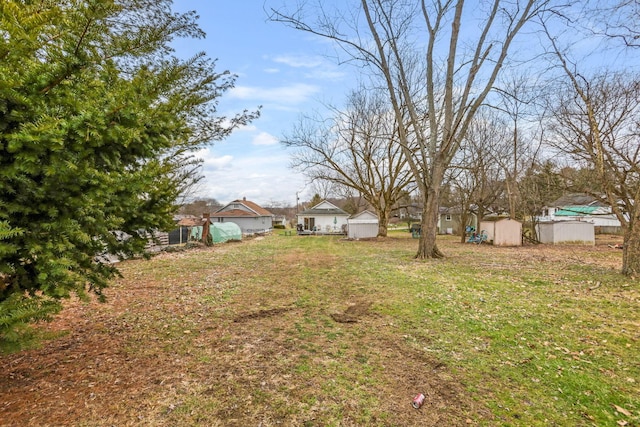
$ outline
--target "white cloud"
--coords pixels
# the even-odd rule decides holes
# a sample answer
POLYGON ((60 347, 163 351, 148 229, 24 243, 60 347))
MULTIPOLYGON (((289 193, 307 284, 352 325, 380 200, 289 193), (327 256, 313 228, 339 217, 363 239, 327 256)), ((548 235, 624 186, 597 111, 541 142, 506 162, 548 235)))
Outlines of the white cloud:
POLYGON ((263 71, 270 74, 275 74, 280 72, 281 71, 277 68, 265 68, 263 71))
POLYGON ((252 124, 246 124, 248 125, 243 125, 237 128, 236 131, 241 132, 254 132, 258 130, 257 126, 252 124))
POLYGON ((229 91, 230 96, 237 99, 274 102, 279 103, 296 104, 301 103, 307 100, 313 95, 321 91, 318 86, 300 83, 296 83, 288 86, 282 86, 270 88, 243 86, 236 86, 229 91))
POLYGON ((314 68, 320 66, 324 62, 322 58, 317 56, 291 55, 279 55, 271 58, 274 62, 284 64, 296 68, 314 68))
POLYGON ((208 149, 198 151, 194 156, 203 160, 203 169, 206 171, 213 171, 224 170, 230 168, 234 159, 233 155, 228 155, 217 156, 208 149))
POLYGON ((254 145, 274 145, 278 143, 279 141, 276 137, 266 132, 261 132, 253 138, 252 143, 254 145))
POLYGON ((284 151, 278 150, 265 151, 261 150, 249 154, 245 157, 233 159, 231 167, 203 171, 205 176, 199 195, 203 197, 212 197, 222 203, 228 203, 236 199, 244 197, 261 205, 265 205, 270 201, 281 201, 293 205, 295 201, 295 193, 303 187, 303 177, 297 174, 292 173, 288 166, 289 162, 288 156, 284 151))
POLYGON ((316 69, 306 74, 305 73, 305 77, 316 79, 333 81, 345 79, 346 73, 335 69, 316 69))

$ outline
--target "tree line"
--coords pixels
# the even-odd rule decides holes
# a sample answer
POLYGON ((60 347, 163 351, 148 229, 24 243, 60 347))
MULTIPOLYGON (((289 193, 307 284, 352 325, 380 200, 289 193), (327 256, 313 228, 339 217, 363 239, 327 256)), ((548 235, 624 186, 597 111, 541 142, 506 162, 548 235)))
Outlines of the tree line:
MULTIPOLYGON (((382 222, 389 217, 389 209, 410 192, 423 202, 422 231, 417 258, 443 257, 436 243, 439 208, 445 197, 454 195, 464 213, 474 204, 480 216, 499 201, 512 218, 534 216, 562 190, 586 192, 609 205, 623 226, 624 242, 622 273, 630 275, 640 272, 640 213, 635 202, 640 199, 639 76, 637 68, 638 2, 622 0, 616 2, 532 0, 483 2, 479 5, 460 1, 362 0, 331 9, 322 7, 322 2, 307 2, 303 8, 270 8, 271 20, 329 40, 336 46, 338 62, 358 65, 362 84, 347 95, 344 107, 331 106, 324 116, 304 116, 281 141, 293 150, 292 165, 313 180, 327 181, 361 195, 376 211, 382 222)), ((382 225, 378 235, 387 233, 382 225)))

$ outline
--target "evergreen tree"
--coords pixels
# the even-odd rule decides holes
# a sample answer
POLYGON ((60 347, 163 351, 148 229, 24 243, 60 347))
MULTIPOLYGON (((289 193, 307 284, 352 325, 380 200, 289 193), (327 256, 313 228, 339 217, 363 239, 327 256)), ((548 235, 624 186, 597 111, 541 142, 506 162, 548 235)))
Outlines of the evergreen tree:
POLYGON ((177 196, 197 179, 197 163, 188 153, 227 136, 234 128, 257 117, 257 113, 244 111, 231 118, 216 116, 217 99, 234 84, 235 77, 228 72, 214 73, 214 62, 203 53, 184 61, 174 57, 169 43, 176 37, 203 37, 194 13, 173 14, 170 0, 63 0, 55 1, 3 0, 0 4, 0 340, 9 338, 16 325, 59 310, 59 300, 74 293, 84 298, 89 290, 103 298, 102 290, 118 271, 113 265, 102 263, 97 255, 105 252, 127 256, 143 253, 150 231, 170 228, 177 196), (21 303, 28 308, 25 316, 13 316, 21 303))

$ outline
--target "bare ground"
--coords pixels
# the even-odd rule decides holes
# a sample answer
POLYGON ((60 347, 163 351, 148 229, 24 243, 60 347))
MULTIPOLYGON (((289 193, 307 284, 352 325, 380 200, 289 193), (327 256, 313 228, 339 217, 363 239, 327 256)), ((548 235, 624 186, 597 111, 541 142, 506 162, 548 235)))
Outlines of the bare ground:
MULTIPOLYGON (((44 343, 43 347, 0 357, 0 426, 89 426, 192 425, 223 426, 321 425, 329 413, 343 425, 360 425, 365 414, 369 424, 408 426, 451 426, 475 424, 472 420, 490 422, 492 415, 464 393, 464 387, 445 365, 408 345, 396 332, 391 320, 370 310, 373 296, 355 295, 346 287, 335 292, 335 300, 323 307, 299 305, 289 290, 279 288, 278 270, 263 273, 274 285, 267 288, 247 283, 242 291, 226 296, 224 284, 241 277, 240 269, 217 271, 215 267, 195 272, 181 272, 179 277, 167 276, 158 277, 138 271, 136 265, 145 261, 123 263, 124 278, 110 287, 108 303, 69 301, 61 315, 45 327, 61 336, 44 343), (373 383, 355 373, 375 365, 377 382, 373 383), (411 400, 418 391, 426 395, 425 405, 419 410, 411 408, 411 400), (379 404, 372 414, 355 396, 368 396, 379 404), (341 391, 346 387, 335 382, 351 382, 349 395, 332 395, 332 383, 341 391), (346 372, 335 372, 336 360, 353 367, 346 372), (326 372, 306 371, 309 366, 326 366, 326 372), (211 295, 211 304, 203 303, 202 294, 211 295), (195 286, 179 287, 180 283, 199 283, 195 286)), ((521 265, 552 256, 566 261, 567 252, 543 252, 532 246, 518 252, 521 265)), ((314 263, 326 263, 332 260, 301 258, 289 252, 286 264, 313 268, 314 263)), ((146 263, 170 262, 192 255, 181 252, 163 254, 146 263)), ((577 260, 585 260, 586 248, 570 248, 577 260)), ((216 248, 200 249, 204 259, 223 249, 216 248)), ((611 251, 606 240, 594 250, 611 251)))

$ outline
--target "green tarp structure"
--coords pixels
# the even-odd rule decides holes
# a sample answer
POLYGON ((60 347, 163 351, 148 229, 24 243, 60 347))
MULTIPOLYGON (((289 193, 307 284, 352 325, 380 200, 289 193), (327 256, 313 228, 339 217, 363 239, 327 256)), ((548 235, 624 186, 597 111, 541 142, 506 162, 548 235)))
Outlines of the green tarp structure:
POLYGON ((189 235, 190 240, 194 240, 199 241, 202 239, 203 227, 201 226, 193 226, 192 228, 191 226, 190 237, 189 235))
POLYGON ((240 228, 237 224, 230 222, 225 222, 223 223, 212 223, 210 227, 210 232, 214 243, 220 243, 225 242, 231 240, 242 240, 242 233, 240 228))
POLYGON ((564 208, 560 209, 555 212, 555 216, 581 216, 593 214, 593 213, 600 208, 597 206, 565 206, 564 208))

